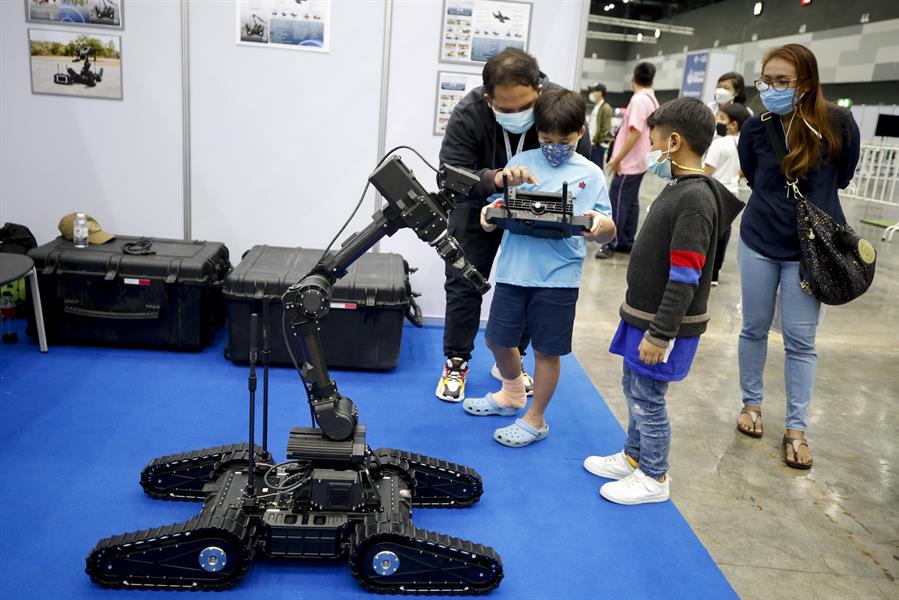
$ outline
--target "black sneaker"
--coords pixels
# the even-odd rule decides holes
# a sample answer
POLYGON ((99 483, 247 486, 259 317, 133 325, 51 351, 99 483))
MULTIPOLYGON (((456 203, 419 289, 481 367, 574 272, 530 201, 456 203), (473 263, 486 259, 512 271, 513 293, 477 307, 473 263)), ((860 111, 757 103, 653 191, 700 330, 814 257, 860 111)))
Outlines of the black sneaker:
POLYGON ((438 398, 450 402, 460 402, 465 399, 464 390, 466 377, 469 370, 466 360, 456 357, 447 359, 435 393, 438 398))
POLYGON ((608 245, 604 245, 599 248, 595 254, 595 258, 600 259, 607 259, 613 257, 616 251, 608 245))

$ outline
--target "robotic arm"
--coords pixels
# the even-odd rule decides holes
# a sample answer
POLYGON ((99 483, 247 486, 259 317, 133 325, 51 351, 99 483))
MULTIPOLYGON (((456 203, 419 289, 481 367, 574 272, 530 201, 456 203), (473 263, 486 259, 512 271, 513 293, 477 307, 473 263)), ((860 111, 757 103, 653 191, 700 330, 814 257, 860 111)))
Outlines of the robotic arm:
POLYGON ((325 436, 331 440, 342 441, 352 437, 358 421, 358 410, 350 399, 340 394, 334 381, 330 379, 319 334, 319 322, 329 311, 333 284, 347 273, 349 266, 385 236, 391 236, 399 230, 408 227, 423 241, 434 247, 441 258, 456 269, 483 294, 490 289, 489 283, 466 258, 459 244, 447 231, 447 218, 457 196, 464 198, 479 179, 469 172, 445 165, 441 173, 442 186, 438 193, 429 193, 421 185, 399 157, 390 157, 369 176, 369 180, 385 199, 386 203, 372 218, 372 223, 346 240, 339 251, 325 256, 317 266, 300 281, 290 286, 282 298, 285 319, 300 339, 303 363, 299 370, 305 386, 314 417, 325 436))

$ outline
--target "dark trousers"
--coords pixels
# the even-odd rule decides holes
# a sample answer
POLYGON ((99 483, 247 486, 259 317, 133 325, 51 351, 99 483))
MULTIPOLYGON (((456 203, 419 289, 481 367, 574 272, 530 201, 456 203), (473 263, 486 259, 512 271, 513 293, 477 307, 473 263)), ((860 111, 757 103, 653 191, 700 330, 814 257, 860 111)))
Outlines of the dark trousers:
POLYGON ((717 242, 713 271, 713 281, 717 281, 721 269, 723 264, 727 247, 731 234, 732 229, 729 225, 725 230, 722 237, 717 242))
POLYGON ((612 181, 609 192, 612 209, 613 217, 617 230, 617 237, 610 245, 613 249, 623 251, 630 251, 633 246, 637 229, 640 208, 639 203, 639 191, 644 173, 633 175, 616 174, 612 181))
POLYGON ((604 165, 604 157, 606 149, 604 146, 597 145, 592 146, 591 159, 596 165, 602 169, 604 165))
MULTIPOLYGON (((479 328, 482 298, 481 294, 451 266, 447 265, 445 269, 446 278, 444 287, 446 296, 444 343, 444 352, 447 357, 459 357, 469 361, 474 345, 474 340, 479 328)), ((484 231, 480 225, 480 207, 462 204, 456 207, 449 216, 448 233, 459 242, 467 258, 486 279, 489 275, 502 237, 502 230, 497 229, 489 233, 484 231)), ((523 355, 529 341, 529 334, 525 329, 519 349, 523 355)))

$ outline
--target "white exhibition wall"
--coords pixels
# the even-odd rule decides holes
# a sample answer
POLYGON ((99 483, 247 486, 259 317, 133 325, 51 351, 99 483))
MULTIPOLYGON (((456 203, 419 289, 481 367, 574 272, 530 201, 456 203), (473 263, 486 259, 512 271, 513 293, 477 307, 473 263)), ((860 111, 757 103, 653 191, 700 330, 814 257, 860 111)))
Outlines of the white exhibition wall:
MULTIPOLYGON (((235 44, 235 6, 231 0, 208 0, 190 3, 190 86, 191 124, 192 237, 225 241, 236 265, 242 253, 255 244, 324 248, 351 212, 376 161, 385 3, 381 1, 343 0, 332 3, 330 53, 251 47, 235 44)), ((372 200, 366 200, 356 221, 361 227, 371 214, 372 200)))
MULTIPOLYGON (((330 53, 249 47, 235 44, 235 9, 232 0, 205 0, 189 2, 191 182, 191 237, 226 242, 235 265, 244 251, 256 243, 323 248, 350 214, 377 160, 385 0, 341 0, 333 2, 330 53)), ((113 233, 179 238, 183 235, 181 64, 181 0, 127 0, 122 35, 124 100, 116 101, 31 95, 27 35, 27 25, 22 0, 0 0, 0 155, 0 174, 4 184, 0 200, 0 220, 27 224, 42 244, 56 236, 58 218, 71 211, 86 211, 113 233)), ((432 135, 438 69, 479 74, 481 67, 438 63, 443 0, 394 0, 385 146, 411 145, 436 164, 442 137, 432 135)), ((570 87, 576 83, 585 0, 534 0, 529 48, 551 80, 570 87)), ((419 271, 412 279, 426 317, 443 318, 443 262, 407 230, 380 244, 380 251, 401 252, 419 271)), ((409 152, 403 157, 427 189, 435 190, 434 175, 409 152)), ((375 207, 371 190, 346 235, 364 227, 375 207)))
POLYGON ((180 5, 179 1, 132 0, 126 3, 124 31, 105 29, 102 33, 122 36, 123 100, 106 100, 31 94, 28 28, 76 30, 72 27, 29 24, 25 20, 25 2, 15 0, 0 1, 0 178, 0 224, 7 221, 27 224, 41 244, 58 235, 57 224, 62 215, 81 210, 95 217, 107 231, 132 234, 180 238, 183 234, 181 100, 180 5))
MULTIPOLYGON (((388 150, 400 144, 414 147, 436 166, 443 137, 433 135, 438 70, 479 74, 481 67, 439 63, 439 45, 443 1, 397 0, 394 6, 390 61, 386 146, 388 150)), ((534 0, 533 5, 529 52, 536 57, 542 70, 550 80, 570 88, 577 82, 580 49, 579 35, 583 27, 584 0, 534 0)), ((410 231, 401 231, 380 245, 382 252, 400 252, 414 266, 421 270, 412 277, 413 288, 423 294, 419 301, 426 317, 443 319, 445 300, 443 289, 444 264, 432 249, 423 244, 410 231)), ((435 189, 434 174, 409 151, 400 151, 401 156, 427 189, 435 189)), ((489 300, 482 303, 482 318, 487 319, 489 300)))

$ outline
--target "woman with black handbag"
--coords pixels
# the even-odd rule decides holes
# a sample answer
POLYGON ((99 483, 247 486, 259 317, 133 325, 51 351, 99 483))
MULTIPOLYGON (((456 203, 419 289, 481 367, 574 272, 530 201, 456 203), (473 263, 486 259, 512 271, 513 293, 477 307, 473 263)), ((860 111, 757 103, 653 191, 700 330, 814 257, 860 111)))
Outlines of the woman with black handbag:
POLYGON ((821 90, 816 58, 810 50, 798 44, 788 44, 768 52, 763 60, 761 77, 754 83, 768 112, 748 119, 741 131, 738 148, 741 168, 753 190, 741 222, 738 261, 741 273, 743 322, 739 343, 740 382, 744 405, 737 420, 737 430, 749 436, 761 438, 763 431, 761 409, 768 334, 773 319, 778 287, 781 293, 782 327, 785 351, 786 431, 782 442, 786 465, 805 470, 812 466, 811 451, 805 435, 816 370, 815 340, 821 302, 811 291, 808 282, 809 263, 804 257, 799 235, 814 237, 803 211, 801 224, 797 217, 797 202, 807 211, 810 203, 832 228, 844 229, 846 221, 837 192, 849 184, 859 158, 859 132, 850 112, 825 101, 821 90))

